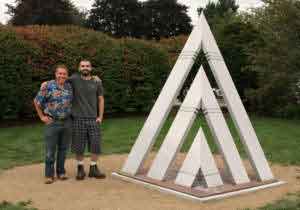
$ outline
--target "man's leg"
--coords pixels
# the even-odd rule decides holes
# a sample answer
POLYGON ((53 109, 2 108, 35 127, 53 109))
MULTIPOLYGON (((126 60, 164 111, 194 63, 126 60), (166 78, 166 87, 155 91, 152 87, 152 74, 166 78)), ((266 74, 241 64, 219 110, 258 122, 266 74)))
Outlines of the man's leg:
POLYGON ((76 157, 77 163, 77 172, 76 179, 79 180, 83 180, 85 178, 86 174, 84 168, 84 160, 83 162, 84 156, 82 155, 78 155, 77 153, 76 157))
MULTIPOLYGON (((94 153, 91 153, 90 162, 90 166, 97 166, 97 163, 99 155, 94 153)), ((91 151, 91 148, 90 149, 91 151)))
POLYGON ((75 154, 77 162, 77 174, 76 179, 78 180, 82 180, 84 179, 86 175, 84 169, 84 155, 85 146, 87 139, 87 128, 85 124, 85 120, 83 119, 74 119, 72 123, 72 152, 75 154))
POLYGON ((98 160, 98 156, 100 155, 97 154, 93 154, 92 152, 91 157, 91 162, 97 162, 98 160))
POLYGON ((45 161, 45 175, 46 179, 45 183, 47 184, 51 184, 54 180, 54 168, 55 160, 56 148, 59 134, 55 124, 55 122, 54 122, 49 125, 46 125, 45 134, 45 148, 46 152, 45 161))
POLYGON ((100 156, 101 150, 100 144, 101 140, 101 134, 99 124, 94 120, 90 120, 88 124, 88 134, 90 146, 89 148, 91 153, 91 162, 90 166, 89 177, 93 177, 96 178, 101 179, 106 177, 104 173, 103 173, 99 170, 97 164, 99 154, 100 156))
POLYGON ((65 163, 66 155, 69 145, 71 137, 71 126, 69 121, 64 121, 66 122, 63 122, 61 129, 60 137, 58 143, 57 161, 56 168, 57 177, 63 180, 66 180, 67 178, 65 168, 65 163))

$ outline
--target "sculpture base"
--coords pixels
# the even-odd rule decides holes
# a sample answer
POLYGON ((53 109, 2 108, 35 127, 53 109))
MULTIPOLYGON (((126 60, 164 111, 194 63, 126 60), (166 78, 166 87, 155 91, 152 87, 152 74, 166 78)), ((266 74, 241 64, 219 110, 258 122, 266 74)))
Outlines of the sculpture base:
POLYGON ((179 197, 192 200, 199 201, 206 201, 225 198, 255 191, 273 187, 279 186, 286 183, 278 180, 272 180, 263 182, 259 182, 254 180, 246 184, 242 184, 238 185, 227 182, 222 186, 218 187, 211 188, 207 188, 200 183, 196 184, 194 187, 190 188, 174 184, 174 180, 171 175, 164 181, 159 181, 151 179, 146 176, 146 171, 144 171, 135 176, 133 176, 120 172, 116 172, 112 173, 112 176, 126 181, 134 183, 143 185, 148 188, 158 190, 162 192, 173 194, 179 197))

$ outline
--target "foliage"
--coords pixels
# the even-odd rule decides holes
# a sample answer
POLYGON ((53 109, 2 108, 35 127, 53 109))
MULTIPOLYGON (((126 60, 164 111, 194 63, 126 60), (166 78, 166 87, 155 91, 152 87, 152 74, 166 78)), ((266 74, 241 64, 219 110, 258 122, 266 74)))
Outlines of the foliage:
POLYGON ((95 29, 116 37, 140 37, 141 27, 141 18, 140 20, 141 12, 141 4, 136 0, 129 0, 125 1, 121 0, 95 0, 90 11, 90 15, 88 19, 88 27, 95 29))
POLYGON ((235 16, 231 16, 219 21, 216 26, 212 27, 215 31, 216 37, 223 56, 227 65, 232 78, 242 100, 247 101, 247 99, 245 95, 248 90, 257 87, 257 77, 256 72, 250 71, 248 69, 244 68, 251 63, 250 57, 247 53, 249 49, 256 49, 256 41, 260 39, 258 32, 255 27, 241 16, 236 14, 235 16))
POLYGON ((254 15, 249 18, 253 23, 259 33, 261 38, 256 40, 256 48, 249 49, 251 63, 248 67, 248 69, 257 73, 258 77, 258 88, 249 90, 247 96, 250 100, 252 109, 265 114, 282 117, 292 117, 296 118, 300 116, 299 99, 297 95, 300 91, 299 83, 300 79, 300 39, 299 35, 300 29, 300 2, 293 0, 284 0, 280 1, 266 0, 264 7, 254 10, 254 15))
POLYGON ((299 13, 300 5, 299 1, 293 0, 285 0, 281 1, 269 0, 264 1, 265 5, 260 8, 254 9, 249 13, 236 13, 238 7, 234 1, 221 0, 217 2, 209 2, 205 8, 199 8, 198 12, 204 11, 224 57, 237 88, 243 100, 251 111, 261 114, 281 117, 298 118, 300 114, 299 101, 300 86, 299 85, 300 73, 299 68, 299 57, 300 53, 299 44, 299 13))
POLYGON ((203 10, 205 15, 209 21, 214 18, 219 17, 223 17, 229 14, 233 14, 236 13, 239 7, 236 2, 236 0, 218 0, 217 2, 211 1, 210 0, 204 8, 201 7, 197 9, 199 16, 203 10))
POLYGON ((95 0, 88 19, 88 27, 107 33, 116 37, 134 37, 139 38, 143 37, 149 39, 154 39, 158 40, 162 37, 170 37, 190 33, 192 27, 190 18, 187 14, 187 6, 178 3, 177 0, 166 0, 162 1, 154 0, 149 0, 141 3, 136 0, 123 1, 121 0, 95 0))
POLYGON ((46 4, 43 0, 16 0, 16 5, 7 4, 8 9, 8 13, 11 17, 10 22, 14 25, 52 25, 73 24, 82 24, 83 20, 83 15, 73 4, 70 0, 48 0, 46 4))
MULTIPOLYGON (((280 200, 276 202, 271 204, 267 204, 266 206, 256 209, 259 210, 300 210, 300 192, 293 194, 288 194, 285 198, 280 200)), ((251 210, 249 209, 244 209, 247 210, 251 210)))
POLYGON ((167 37, 165 38, 177 36, 183 34, 189 34, 192 28, 191 23, 191 18, 187 14, 187 6, 179 4, 177 0, 166 0, 162 1, 154 0, 149 0, 143 3, 143 13, 145 22, 144 23, 144 36, 148 39, 154 39, 158 40, 162 37, 167 37))
POLYGON ((43 26, 33 26, 29 27, 19 27, 9 30, 4 29, 0 31, 0 41, 5 44, 0 46, 1 57, 0 66, 2 70, 0 75, 1 99, 0 101, 3 108, 0 112, 0 120, 8 117, 13 118, 33 117, 32 99, 38 90, 42 81, 53 79, 53 67, 58 63, 64 63, 69 67, 72 73, 77 70, 80 59, 85 58, 90 59, 94 66, 94 73, 103 79, 105 89, 106 105, 106 112, 117 112, 148 111, 151 107, 168 74, 170 68, 166 51, 157 46, 154 46, 144 41, 132 39, 113 39, 101 33, 72 26, 57 27, 43 26))
MULTIPOLYGON (((190 19, 185 19, 187 8, 174 0, 161 1, 149 0, 145 2, 112 0, 114 1, 96 0, 89 21, 95 15, 95 28, 120 38, 113 39, 101 33, 73 26, 56 27, 40 26, 8 28, 0 25, 0 36, 2 45, 0 47, 1 56, 0 65, 3 70, 0 76, 1 97, 0 104, 5 108, 0 111, 0 118, 15 118, 33 115, 31 100, 38 88, 41 81, 47 80, 53 77, 51 69, 56 63, 67 63, 73 72, 77 69, 78 61, 84 57, 90 58, 95 66, 95 73, 103 78, 107 96, 107 112, 145 111, 149 110, 183 47, 187 39, 185 35, 175 36, 177 32, 171 30, 182 27, 177 34, 189 33, 190 19), (124 37, 143 37, 160 41, 147 41, 124 37), (23 69, 22 73, 17 73, 19 68, 23 69), (22 85, 11 81, 20 82, 22 77, 22 85), (18 97, 19 101, 14 100, 14 96, 18 97), (99 18, 104 18, 98 23, 99 18)), ((236 0, 221 0, 217 3, 211 2, 203 9, 206 14, 210 25, 238 91, 244 103, 250 111, 265 115, 292 118, 300 118, 300 68, 300 40, 298 35, 300 30, 300 2, 295 0, 285 0, 281 1, 265 0, 265 5, 248 13, 237 13, 236 0)), ((204 65, 213 86, 217 86, 204 56, 200 54, 188 77, 180 94, 179 99, 183 98, 201 64, 204 65)))
POLYGON ((14 204, 4 201, 1 203, 0 204, 0 210, 38 210, 35 208, 31 208, 27 206, 33 203, 29 200, 30 201, 23 202, 19 202, 16 204, 14 204))
POLYGON ((2 27, 0 30, 0 56, 1 54, 0 63, 0 67, 1 71, 0 78, 0 119, 15 118, 25 114, 27 109, 31 106, 31 100, 32 96, 30 90, 31 92, 32 87, 31 83, 32 79, 31 72, 31 65, 33 61, 34 57, 36 53, 36 49, 32 46, 31 46, 23 40, 20 40, 12 30, 2 27))

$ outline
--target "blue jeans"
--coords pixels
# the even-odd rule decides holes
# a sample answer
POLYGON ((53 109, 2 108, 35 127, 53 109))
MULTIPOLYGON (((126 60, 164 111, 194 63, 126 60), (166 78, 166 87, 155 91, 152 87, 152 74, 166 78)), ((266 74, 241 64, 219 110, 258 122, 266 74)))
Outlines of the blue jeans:
POLYGON ((45 147, 46 151, 45 164, 45 176, 48 177, 54 177, 54 171, 55 173, 54 167, 55 161, 56 163, 56 175, 60 175, 65 174, 65 162, 67 150, 68 150, 71 136, 71 120, 62 120, 64 121, 58 120, 53 120, 55 121, 48 125, 46 125, 45 134, 45 147))

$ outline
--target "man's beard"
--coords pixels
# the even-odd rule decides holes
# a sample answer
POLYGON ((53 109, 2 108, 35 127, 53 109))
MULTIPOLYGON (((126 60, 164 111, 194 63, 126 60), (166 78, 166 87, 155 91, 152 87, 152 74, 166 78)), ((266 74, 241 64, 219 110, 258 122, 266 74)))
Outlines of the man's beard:
POLYGON ((86 70, 82 70, 81 72, 82 76, 86 77, 90 75, 91 74, 90 71, 86 70))

